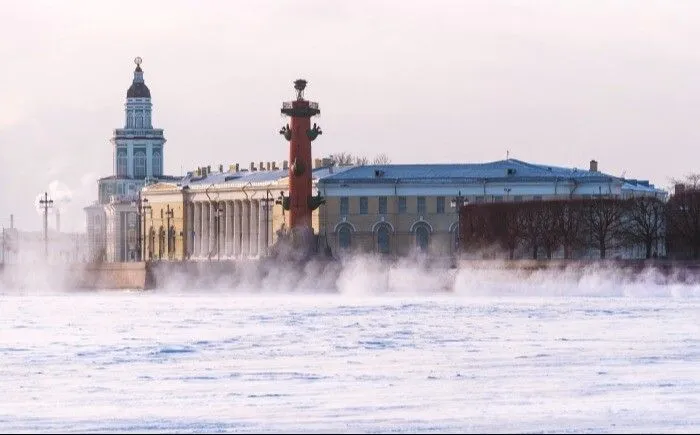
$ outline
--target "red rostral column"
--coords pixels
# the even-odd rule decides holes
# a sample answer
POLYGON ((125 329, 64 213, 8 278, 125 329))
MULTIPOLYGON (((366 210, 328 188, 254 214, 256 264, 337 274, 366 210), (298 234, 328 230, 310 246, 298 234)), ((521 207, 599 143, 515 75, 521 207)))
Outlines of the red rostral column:
POLYGON ((289 227, 292 231, 304 229, 311 230, 311 212, 318 207, 323 201, 320 196, 312 197, 312 166, 311 143, 323 131, 314 123, 313 128, 310 124, 310 117, 320 114, 318 104, 304 99, 304 90, 307 84, 306 80, 301 79, 294 81, 294 87, 298 93, 295 101, 283 102, 281 113, 291 117, 291 123, 283 127, 279 132, 290 142, 289 155, 289 196, 283 203, 284 208, 289 211, 289 227))

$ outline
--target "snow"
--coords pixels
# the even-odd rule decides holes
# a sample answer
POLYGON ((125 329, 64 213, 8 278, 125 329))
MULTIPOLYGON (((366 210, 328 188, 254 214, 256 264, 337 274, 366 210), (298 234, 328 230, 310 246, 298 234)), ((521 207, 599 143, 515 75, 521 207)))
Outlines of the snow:
POLYGON ((611 283, 592 276, 573 285, 547 277, 505 281, 493 276, 468 274, 454 293, 396 291, 390 294, 346 288, 341 294, 278 292, 175 291, 149 292, 100 291, 91 293, 0 290, 0 427, 2 432, 429 432, 697 432, 700 428, 700 302, 697 286, 611 283))

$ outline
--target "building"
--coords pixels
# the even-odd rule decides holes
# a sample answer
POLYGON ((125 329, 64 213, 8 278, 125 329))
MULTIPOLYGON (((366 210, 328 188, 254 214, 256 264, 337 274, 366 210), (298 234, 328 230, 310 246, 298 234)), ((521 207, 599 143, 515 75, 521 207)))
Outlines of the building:
POLYGON ((374 252, 403 257, 419 250, 437 256, 449 256, 455 251, 458 230, 458 204, 487 202, 540 200, 556 198, 584 198, 602 194, 614 197, 627 197, 649 195, 665 198, 666 193, 645 181, 623 179, 600 172, 596 161, 591 161, 588 169, 568 168, 528 163, 514 158, 486 163, 460 164, 369 165, 356 167, 325 177, 319 181, 317 188, 326 201, 322 211, 321 234, 325 235, 334 253, 341 255, 345 252, 374 252))
MULTIPOLYGON (((259 257, 268 254, 268 248, 278 240, 278 231, 288 227, 288 217, 281 205, 282 197, 288 196, 288 161, 283 161, 281 169, 273 162, 260 162, 259 167, 252 163, 249 168, 241 169, 238 164, 230 166, 225 173, 222 165, 216 173, 209 167, 200 167, 179 181, 164 181, 146 186, 142 191, 143 242, 145 258, 149 260, 224 260, 259 257)), ((320 179, 349 168, 335 168, 329 165, 324 167, 320 162, 312 172, 312 182, 315 187, 320 179)), ((319 210, 312 212, 312 227, 317 235, 320 229, 319 210)))
MULTIPOLYGON (((514 159, 474 164, 371 165, 335 167, 327 160, 317 160, 312 179, 314 192, 325 199, 325 204, 312 214, 312 227, 323 245, 327 243, 338 257, 353 252, 376 252, 394 256, 405 256, 420 251, 436 256, 448 256, 454 253, 458 231, 457 203, 543 200, 557 198, 585 198, 603 194, 622 198, 643 195, 665 198, 666 193, 645 181, 623 179, 599 172, 595 160, 588 169, 567 168, 529 163, 514 159)), ((221 165, 216 173, 207 168, 199 168, 180 181, 164 181, 146 186, 142 193, 146 207, 143 222, 146 258, 169 260, 226 260, 262 256, 277 239, 277 232, 289 225, 279 200, 288 193, 288 170, 286 161, 279 170, 275 164, 261 162, 257 168, 252 162, 249 169, 240 170, 233 164, 226 173, 221 165)))
POLYGON ((162 180, 176 180, 181 177, 169 177, 163 175, 165 137, 162 129, 153 128, 151 93, 144 80, 141 59, 137 57, 135 61, 136 65, 131 86, 127 90, 125 109, 125 127, 115 129, 111 138, 113 167, 113 174, 98 180, 98 198, 93 205, 86 207, 87 231, 90 249, 90 258, 94 261, 136 261, 140 259, 140 249, 138 245, 139 224, 138 205, 140 190, 144 185, 162 180))

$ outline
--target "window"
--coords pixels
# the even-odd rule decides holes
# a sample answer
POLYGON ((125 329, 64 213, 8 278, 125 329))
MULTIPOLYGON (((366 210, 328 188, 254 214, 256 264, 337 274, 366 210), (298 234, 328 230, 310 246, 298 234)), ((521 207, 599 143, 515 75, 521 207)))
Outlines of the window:
POLYGON ((153 154, 152 163, 152 172, 153 176, 161 176, 162 174, 162 157, 160 152, 156 150, 153 154))
POLYGON ((378 200, 378 213, 381 214, 387 214, 387 197, 379 197, 378 200))
POLYGON ((388 224, 382 223, 377 227, 376 234, 377 252, 384 254, 390 254, 390 228, 388 224))
POLYGON ((416 247, 421 251, 427 251, 429 245, 430 237, 430 231, 429 227, 425 224, 419 224, 415 229, 415 233, 416 247))
POLYGON ((127 155, 126 150, 119 150, 117 156, 117 176, 122 177, 126 177, 127 175, 127 155))
POLYGON ((436 213, 439 214, 444 214, 445 212, 445 197, 439 196, 436 199, 436 213))
POLYGON ((139 151, 135 153, 134 160, 134 176, 137 178, 146 178, 146 155, 144 151, 139 151))
POLYGON ((338 245, 340 249, 349 249, 351 246, 352 235, 352 231, 350 225, 345 224, 340 226, 337 233, 338 241, 338 245))
POLYGON ((347 197, 341 197, 339 207, 340 205, 340 215, 345 216, 349 215, 349 198, 347 197))
POLYGON ((366 197, 360 197, 360 214, 368 214, 368 198, 366 197))
POLYGON ((399 197, 398 198, 398 213, 406 213, 407 209, 407 199, 405 196, 401 196, 399 197))
POLYGON ((136 128, 142 128, 143 126, 143 118, 140 114, 136 116, 136 128))
POLYGON ((426 214, 426 198, 422 196, 418 196, 420 197, 417 197, 417 213, 422 215, 426 214))

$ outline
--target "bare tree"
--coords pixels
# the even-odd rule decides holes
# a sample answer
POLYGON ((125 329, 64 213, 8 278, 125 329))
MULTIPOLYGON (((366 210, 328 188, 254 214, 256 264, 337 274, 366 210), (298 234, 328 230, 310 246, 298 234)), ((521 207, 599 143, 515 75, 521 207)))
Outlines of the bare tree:
POLYGON ((339 152, 341 153, 331 154, 330 157, 333 163, 337 166, 349 166, 353 164, 355 159, 353 155, 349 153, 343 152, 339 152))
POLYGON ((547 259, 551 259, 554 251, 557 250, 561 243, 561 233, 560 229, 562 224, 564 206, 561 201, 543 201, 539 202, 540 210, 537 217, 540 222, 540 240, 545 252, 547 259))
POLYGON ((644 196, 628 200, 628 212, 625 216, 623 230, 622 228, 624 240, 632 244, 640 244, 644 245, 647 259, 651 258, 654 253, 654 248, 663 237, 663 232, 665 217, 665 205, 661 200, 655 197, 644 196))
MULTIPOLYGON (((517 215, 518 234, 526 246, 529 246, 532 250, 532 259, 537 259, 542 236, 542 227, 543 223, 541 217, 543 207, 541 202, 528 202, 517 205, 520 210, 517 215)), ((513 204, 514 208, 517 204, 513 204)))
POLYGON ((379 153, 381 154, 376 155, 374 159, 373 160, 373 164, 378 165, 383 165, 390 164, 391 162, 390 158, 384 153, 379 153))
POLYGON ((667 237, 668 247, 671 255, 677 257, 689 257, 695 259, 700 259, 700 174, 692 174, 686 177, 685 183, 677 183, 674 193, 668 201, 666 214, 667 226, 667 237))
POLYGON ((358 166, 364 166, 368 164, 369 164, 369 159, 365 156, 357 156, 355 157, 354 158, 354 164, 358 166))
POLYGON ((586 230, 590 236, 590 242, 591 246, 596 247, 599 251, 600 258, 605 260, 608 250, 616 247, 620 242, 622 234, 623 222, 622 216, 625 214, 625 208, 623 202, 619 200, 601 197, 593 200, 589 200, 585 206, 584 221, 586 230))
POLYGON ((573 201, 567 200, 565 201, 560 201, 561 208, 560 215, 560 219, 557 226, 558 237, 563 248, 564 259, 571 259, 574 251, 583 246, 584 218, 583 214, 584 208, 583 202, 579 200, 573 201))

